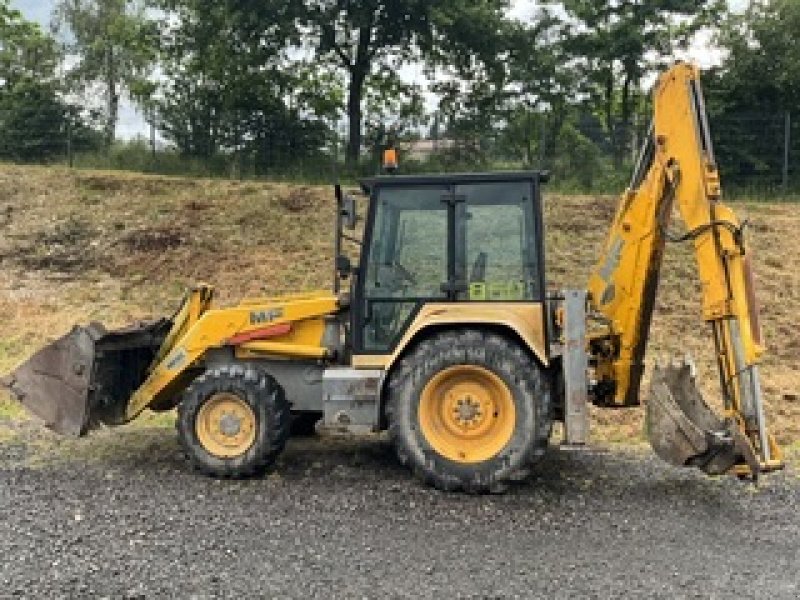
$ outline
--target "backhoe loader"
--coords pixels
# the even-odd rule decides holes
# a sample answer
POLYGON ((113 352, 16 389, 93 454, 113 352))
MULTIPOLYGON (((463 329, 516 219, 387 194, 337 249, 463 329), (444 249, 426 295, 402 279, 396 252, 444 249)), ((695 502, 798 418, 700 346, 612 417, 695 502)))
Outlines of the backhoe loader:
POLYGON ((647 341, 666 241, 693 243, 702 289, 702 317, 708 324, 719 368, 723 411, 719 416, 706 404, 695 384, 692 364, 688 359, 654 366, 646 406, 647 433, 656 454, 675 465, 695 467, 710 475, 729 473, 748 479, 782 466, 781 452, 766 428, 758 366, 763 347, 744 226, 723 202, 697 68, 680 62, 660 76, 653 91, 654 118, 628 189, 622 195, 607 237, 585 289, 546 291, 541 189, 548 176, 538 171, 424 175, 379 175, 360 182, 368 203, 362 237, 356 238, 356 199, 337 186, 333 291, 248 299, 229 307, 214 307, 212 286, 198 285, 188 293, 175 316, 111 332, 96 324, 78 328, 40 351, 6 378, 6 384, 20 401, 58 433, 80 436, 96 428, 127 423, 146 409, 164 411, 177 407, 177 430, 184 452, 195 467, 213 477, 243 477, 261 473, 274 462, 288 439, 293 421, 359 434, 387 430, 399 459, 424 481, 444 490, 490 492, 523 475, 545 454, 554 421, 563 422, 565 444, 587 443, 589 403, 608 408, 639 405, 647 341), (355 240, 361 249, 356 265, 342 251, 345 240, 355 240), (687 233, 676 237, 670 223, 673 212, 679 212, 687 233))

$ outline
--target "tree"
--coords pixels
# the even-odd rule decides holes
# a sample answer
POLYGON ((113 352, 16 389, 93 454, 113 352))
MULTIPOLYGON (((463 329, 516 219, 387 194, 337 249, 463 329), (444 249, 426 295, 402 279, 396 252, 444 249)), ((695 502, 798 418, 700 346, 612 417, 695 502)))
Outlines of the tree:
POLYGON ((393 71, 387 69, 370 76, 365 94, 362 120, 364 125, 363 144, 371 150, 372 165, 380 163, 383 150, 390 146, 396 146, 400 141, 417 138, 419 132, 426 122, 425 108, 420 84, 402 82, 393 71))
POLYGON ((717 38, 718 44, 725 50, 727 55, 721 67, 715 71, 707 86, 713 90, 715 112, 728 111, 743 112, 752 110, 757 106, 759 111, 781 111, 794 108, 800 95, 800 41, 796 34, 800 27, 800 3, 789 0, 774 0, 770 2, 753 2, 744 14, 731 14, 723 23, 717 38))
POLYGON ((23 19, 20 12, 9 7, 9 0, 0 0, 0 85, 4 89, 11 89, 18 81, 33 78, 50 81, 53 77, 58 56, 54 40, 43 32, 37 24, 23 19))
POLYGON ((539 161, 534 158, 534 149, 538 150, 539 160, 555 155, 555 144, 576 95, 579 81, 575 70, 569 67, 574 60, 567 51, 565 35, 560 19, 546 9, 541 9, 530 24, 516 24, 510 32, 509 41, 510 51, 508 59, 510 84, 512 91, 505 135, 508 144, 523 151, 525 163, 530 166, 539 161))
POLYGON ((797 100, 800 95, 800 39, 796 36, 800 26, 800 3, 792 0, 774 0, 770 2, 755 2, 742 14, 731 14, 722 24, 717 41, 727 56, 721 66, 713 71, 705 81, 716 154, 726 180, 735 184, 751 183, 759 178, 763 184, 774 185, 782 181, 785 116, 790 111, 794 125, 790 156, 800 156, 800 115, 797 111, 797 100))
POLYGON ((66 128, 69 116, 69 109, 58 97, 56 87, 53 83, 41 82, 31 78, 24 78, 0 94, 0 156, 7 159, 24 162, 45 161, 56 156, 63 156, 66 148, 66 128))
POLYGON ((8 0, 0 0, 0 156, 7 159, 25 161, 46 160, 64 152, 65 128, 70 120, 79 121, 77 114, 60 99, 58 82, 55 77, 55 68, 59 58, 54 39, 42 32, 37 24, 24 20, 18 11, 10 9, 8 0))
POLYGON ((474 65, 477 57, 493 62, 498 58, 484 51, 493 40, 492 26, 501 21, 507 2, 503 0, 365 0, 358 3, 347 0, 309 0, 304 3, 304 25, 311 38, 320 64, 328 64, 342 70, 347 78, 346 114, 348 119, 347 161, 352 164, 358 160, 362 143, 363 112, 365 95, 372 75, 382 72, 384 86, 387 77, 399 79, 398 71, 403 65, 413 61, 425 61, 430 66, 448 63, 461 72, 474 65))
POLYGON ((59 0, 54 13, 54 30, 63 33, 67 52, 75 55, 78 61, 69 72, 68 77, 76 87, 85 90, 87 85, 100 84, 105 103, 105 137, 107 147, 113 142, 118 119, 120 95, 126 92, 139 101, 153 88, 148 83, 149 70, 156 56, 156 31, 154 23, 147 19, 144 4, 141 0, 59 0))
POLYGON ((309 69, 302 59, 289 57, 291 45, 299 41, 296 23, 298 7, 295 3, 276 0, 227 0, 219 3, 202 0, 165 0, 160 6, 168 15, 166 28, 162 32, 162 67, 165 75, 158 104, 162 129, 184 154, 210 159, 221 151, 231 154, 244 153, 253 156, 261 173, 270 167, 312 155, 324 145, 327 131, 322 119, 330 117, 338 98, 336 87, 326 73, 309 69))
POLYGON ((699 29, 712 23, 717 16, 726 12, 725 2, 718 0, 612 0, 602 3, 591 0, 564 0, 563 4, 568 16, 567 26, 571 40, 570 44, 572 52, 583 59, 583 69, 587 85, 586 92, 597 99, 614 150, 615 162, 619 163, 625 149, 624 138, 631 125, 634 101, 640 83, 645 74, 661 66, 664 60, 673 57, 676 47, 685 46, 699 29), (615 120, 619 115, 619 127, 615 120))
POLYGON ((529 167, 554 154, 556 140, 574 99, 577 82, 575 71, 569 67, 575 62, 566 52, 562 23, 555 13, 542 7, 526 22, 508 20, 472 19, 471 23, 483 23, 489 34, 484 34, 473 24, 466 35, 452 36, 454 40, 475 38, 483 41, 480 45, 472 44, 472 54, 451 48, 441 56, 452 76, 448 79, 440 79, 432 88, 440 94, 440 113, 444 118, 448 136, 458 141, 452 154, 461 154, 456 158, 467 165, 492 166, 485 153, 492 152, 492 159, 520 161, 529 167))

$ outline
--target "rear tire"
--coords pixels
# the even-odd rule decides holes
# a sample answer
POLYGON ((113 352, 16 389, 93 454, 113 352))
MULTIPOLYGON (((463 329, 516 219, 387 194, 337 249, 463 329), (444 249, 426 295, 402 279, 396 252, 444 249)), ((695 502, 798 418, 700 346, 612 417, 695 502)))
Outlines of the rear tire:
POLYGON ((284 447, 289 436, 290 408, 282 389, 271 376, 248 365, 231 364, 209 369, 195 380, 185 392, 178 408, 178 419, 176 425, 181 446, 192 465, 205 474, 220 478, 243 478, 263 473, 276 459, 284 447))
POLYGON ((552 425, 551 400, 546 378, 540 366, 512 340, 492 332, 468 329, 438 333, 418 344, 395 368, 390 377, 387 410, 389 433, 401 463, 409 466, 418 478, 442 490, 480 493, 503 491, 508 482, 518 480, 546 451, 552 425))

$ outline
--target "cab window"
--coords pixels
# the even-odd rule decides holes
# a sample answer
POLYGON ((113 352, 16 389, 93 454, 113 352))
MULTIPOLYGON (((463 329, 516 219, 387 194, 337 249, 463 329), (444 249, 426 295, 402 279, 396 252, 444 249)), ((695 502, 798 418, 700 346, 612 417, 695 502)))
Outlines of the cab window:
POLYGON ((447 281, 447 207, 441 200, 445 190, 441 187, 394 188, 387 187, 378 191, 373 228, 364 277, 364 325, 363 336, 365 351, 381 352, 388 350, 402 330, 420 301, 445 299, 442 284, 447 281))
POLYGON ((537 262, 537 236, 534 230, 532 187, 530 182, 492 182, 456 186, 456 194, 464 199, 462 236, 463 248, 457 255, 463 263, 461 267, 465 275, 467 289, 463 296, 465 300, 480 301, 511 301, 536 300, 540 298, 540 281, 537 262))

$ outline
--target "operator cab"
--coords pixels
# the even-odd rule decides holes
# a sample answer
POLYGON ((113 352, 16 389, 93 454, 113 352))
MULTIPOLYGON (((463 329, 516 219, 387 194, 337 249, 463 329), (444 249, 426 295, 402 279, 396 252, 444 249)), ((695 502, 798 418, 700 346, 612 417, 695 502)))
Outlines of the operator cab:
POLYGON ((358 354, 390 354, 422 306, 428 303, 479 302, 499 302, 542 303, 544 296, 544 262, 540 184, 547 179, 541 172, 520 172, 411 176, 382 176, 362 181, 362 188, 370 200, 353 298, 357 300, 352 307, 354 352, 358 354))

